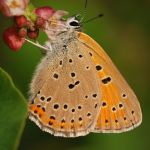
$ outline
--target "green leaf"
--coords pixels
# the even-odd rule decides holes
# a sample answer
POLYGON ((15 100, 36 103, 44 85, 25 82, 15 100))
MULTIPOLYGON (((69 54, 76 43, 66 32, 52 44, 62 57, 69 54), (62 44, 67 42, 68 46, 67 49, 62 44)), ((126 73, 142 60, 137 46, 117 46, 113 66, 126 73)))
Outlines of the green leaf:
POLYGON ((25 123, 25 120, 27 116, 27 104, 25 99, 19 91, 14 85, 9 75, 0 68, 0 150, 13 150, 17 149, 20 139, 25 123))

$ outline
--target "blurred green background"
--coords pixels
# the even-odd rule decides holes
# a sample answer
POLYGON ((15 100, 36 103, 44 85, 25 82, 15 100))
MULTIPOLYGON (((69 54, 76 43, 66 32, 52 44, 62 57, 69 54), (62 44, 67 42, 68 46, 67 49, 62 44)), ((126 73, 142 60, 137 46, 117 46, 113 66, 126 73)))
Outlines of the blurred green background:
MULTIPOLYGON (((60 150, 58 149, 67 150, 96 150, 100 149, 105 150, 150 150, 150 96, 149 92, 150 78, 150 31, 150 0, 145 0, 141 1, 137 0, 118 0, 114 1, 104 0, 89 0, 86 19, 88 19, 100 13, 104 13, 104 17, 98 20, 93 21, 85 25, 83 31, 88 34, 101 44, 101 45, 111 57, 114 62, 117 66, 136 93, 140 101, 143 113, 143 124, 138 128, 129 132, 121 134, 96 134, 92 133, 87 136, 73 139, 68 139, 55 137, 47 133, 43 132, 33 123, 27 119, 25 129, 20 143, 19 150, 60 150)), ((11 51, 4 43, 2 39, 2 30, 11 24, 11 20, 1 15, 0 16, 0 66, 10 74, 16 85, 28 99, 28 91, 30 82, 34 71, 42 56, 39 49, 27 43, 24 46, 20 51, 16 53, 11 51)), ((84 0, 40 0, 42 1, 32 0, 31 2, 38 7, 48 5, 53 7, 56 9, 62 9, 70 12, 70 15, 81 13, 84 7, 84 0)), ((40 38, 42 41, 42 36, 40 38)))

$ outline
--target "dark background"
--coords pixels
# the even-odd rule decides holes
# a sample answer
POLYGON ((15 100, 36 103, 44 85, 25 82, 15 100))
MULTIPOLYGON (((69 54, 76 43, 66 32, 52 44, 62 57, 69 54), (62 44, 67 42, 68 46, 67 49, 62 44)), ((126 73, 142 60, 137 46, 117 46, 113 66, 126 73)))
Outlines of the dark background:
MULTIPOLYGON (((104 17, 98 20, 93 21, 85 25, 83 31, 88 34, 101 44, 101 45, 111 57, 112 59, 124 76, 134 90, 141 104, 143 115, 143 122, 141 126, 132 131, 121 134, 96 134, 92 133, 87 136, 73 139, 68 139, 55 137, 47 133, 42 132, 36 125, 27 119, 25 130, 24 130, 20 145, 19 150, 51 150, 55 149, 70 150, 95 150, 99 149, 108 150, 146 150, 150 150, 150 121, 149 117, 150 111, 150 96, 149 92, 150 78, 150 45, 150 0, 145 0, 141 1, 137 0, 117 0, 113 1, 105 0, 89 0, 86 19, 93 17, 100 13, 104 13, 104 17)), ((28 88, 35 68, 42 56, 39 49, 27 43, 20 51, 16 53, 11 51, 4 43, 2 39, 2 30, 11 24, 11 20, 0 15, 0 66, 8 72, 12 77, 16 85, 28 99, 28 88)), ((71 15, 82 13, 84 6, 84 0, 35 0, 31 0, 32 3, 37 6, 42 6, 49 5, 57 9, 69 11, 71 15)), ((42 40, 42 34, 39 39, 42 40)))

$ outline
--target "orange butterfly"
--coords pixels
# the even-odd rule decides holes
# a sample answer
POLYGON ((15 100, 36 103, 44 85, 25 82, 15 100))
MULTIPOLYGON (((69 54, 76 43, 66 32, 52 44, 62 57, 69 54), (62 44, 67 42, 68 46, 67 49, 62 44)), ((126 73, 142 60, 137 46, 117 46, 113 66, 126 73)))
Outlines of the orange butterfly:
MULTIPOLYGON (((53 134, 56 136, 73 137, 82 136, 92 132, 103 132, 116 133, 131 130, 140 124, 142 120, 142 115, 139 103, 134 93, 117 69, 111 60, 98 43, 97 43, 90 37, 84 33, 80 32, 80 21, 75 17, 70 18, 65 21, 61 21, 55 17, 53 17, 47 22, 46 29, 50 39, 47 43, 47 53, 38 67, 32 81, 30 90, 31 96, 29 106, 29 118, 37 124, 42 130, 53 134)), ((65 15, 62 11, 58 11, 58 13, 65 15)))

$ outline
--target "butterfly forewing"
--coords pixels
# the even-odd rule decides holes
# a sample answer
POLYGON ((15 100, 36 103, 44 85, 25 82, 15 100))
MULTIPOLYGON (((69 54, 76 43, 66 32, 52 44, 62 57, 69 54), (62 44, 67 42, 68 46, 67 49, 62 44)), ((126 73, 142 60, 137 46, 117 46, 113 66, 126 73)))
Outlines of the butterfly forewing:
POLYGON ((100 103, 99 115, 97 119, 97 123, 93 132, 121 132, 129 130, 137 126, 141 123, 142 119, 142 115, 140 106, 138 101, 134 93, 122 76, 108 56, 100 46, 92 39, 87 35, 83 33, 78 34, 79 38, 79 42, 80 41, 85 44, 87 48, 85 50, 89 53, 94 64, 101 83, 100 82, 100 86, 102 93, 102 97, 103 98, 99 99, 100 103))
POLYGON ((55 135, 69 137, 74 137, 87 134, 94 128, 98 115, 100 104, 101 95, 100 86, 100 80, 97 73, 95 69, 94 62, 91 60, 90 55, 83 49, 87 47, 76 39, 71 39, 73 40, 68 41, 67 46, 61 47, 59 42, 59 48, 45 57, 37 71, 35 76, 31 85, 32 89, 31 94, 31 101, 29 105, 29 115, 30 119, 34 121, 42 130, 49 132, 55 135))

